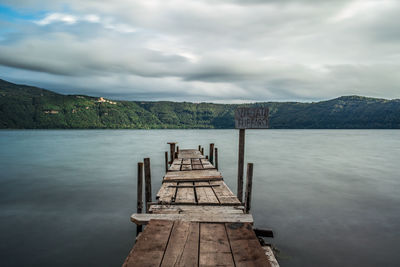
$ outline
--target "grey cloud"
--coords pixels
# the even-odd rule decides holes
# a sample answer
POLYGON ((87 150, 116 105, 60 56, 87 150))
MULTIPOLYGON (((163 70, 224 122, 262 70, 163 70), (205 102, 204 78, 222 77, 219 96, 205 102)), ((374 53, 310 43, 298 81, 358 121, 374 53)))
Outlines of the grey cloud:
MULTIPOLYGON (((400 14, 400 4, 393 2, 389 8, 365 9, 362 13, 353 15, 344 19, 337 19, 354 1, 313 1, 309 0, 271 1, 189 1, 185 0, 167 1, 130 1, 118 0, 111 2, 70 0, 68 4, 71 13, 79 17, 94 13, 102 20, 110 19, 117 24, 123 24, 136 29, 134 33, 124 33, 105 28, 103 23, 92 24, 80 21, 72 25, 57 23, 41 26, 28 22, 22 26, 17 23, 13 25, 14 33, 4 35, 0 42, 0 64, 8 67, 3 74, 15 79, 15 72, 25 73, 34 82, 38 82, 36 77, 42 77, 43 83, 59 90, 64 84, 71 93, 79 90, 95 95, 100 94, 122 98, 176 99, 221 101, 260 100, 311 100, 354 94, 394 98, 399 96, 397 73, 399 69, 400 41, 397 35, 400 26, 396 19, 400 14)), ((67 2, 58 0, 54 1, 41 1, 52 12, 59 12, 67 2)), ((7 2, 17 7, 39 8, 37 1, 12 0, 7 2)))

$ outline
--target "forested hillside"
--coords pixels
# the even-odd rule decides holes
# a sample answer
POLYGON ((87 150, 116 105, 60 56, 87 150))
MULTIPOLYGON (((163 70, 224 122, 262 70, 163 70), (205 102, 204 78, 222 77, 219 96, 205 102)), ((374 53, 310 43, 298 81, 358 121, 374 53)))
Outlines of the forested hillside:
MULTIPOLYGON (((120 128, 143 129, 166 128, 234 128, 234 110, 239 105, 203 103, 178 102, 118 101, 81 95, 64 95, 31 86, 19 85, 0 80, 0 128, 40 129, 99 128, 120 128)), ((270 128, 298 129, 339 128, 347 129, 352 128, 400 128, 400 100, 390 100, 352 96, 345 96, 331 100, 312 103, 286 102, 269 102, 241 105, 242 106, 268 106, 270 110, 270 128)))

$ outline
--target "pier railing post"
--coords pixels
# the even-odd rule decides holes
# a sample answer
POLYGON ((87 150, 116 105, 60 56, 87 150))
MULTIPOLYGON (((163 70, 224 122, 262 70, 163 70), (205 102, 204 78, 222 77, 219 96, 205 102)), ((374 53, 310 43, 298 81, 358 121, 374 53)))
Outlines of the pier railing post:
MULTIPOLYGON (((143 162, 138 162, 137 167, 137 213, 142 213, 143 207, 143 162)), ((142 231, 142 227, 141 225, 137 225, 137 228, 136 235, 142 231)))
POLYGON ((144 161, 144 167, 145 185, 145 199, 146 209, 146 213, 148 213, 149 205, 148 205, 152 200, 151 178, 150 163, 150 158, 145 158, 144 161))
POLYGON ((251 208, 251 202, 252 188, 253 170, 253 163, 248 163, 247 166, 246 184, 245 201, 245 210, 248 214, 251 208))
POLYGON ((212 165, 214 162, 214 143, 210 143, 209 152, 209 160, 212 165))
POLYGON ((168 163, 168 153, 169 152, 165 151, 165 172, 168 172, 168 166, 169 168, 168 163))
POLYGON ((238 163, 238 167, 237 192, 237 196, 238 198, 242 203, 243 199, 243 184, 244 164, 244 160, 245 140, 245 129, 240 129, 239 132, 239 146, 238 163))
POLYGON ((175 154, 175 148, 176 142, 168 142, 168 143, 170 146, 170 164, 172 164, 174 160, 175 154))
POLYGON ((218 148, 215 148, 215 167, 218 171, 218 148))

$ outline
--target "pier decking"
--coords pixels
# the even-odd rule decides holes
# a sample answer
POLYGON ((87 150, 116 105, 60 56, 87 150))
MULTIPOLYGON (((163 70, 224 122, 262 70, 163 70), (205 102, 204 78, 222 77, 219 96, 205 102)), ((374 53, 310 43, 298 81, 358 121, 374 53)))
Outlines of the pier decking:
POLYGON ((188 149, 181 150, 173 161, 163 179, 162 185, 156 197, 157 202, 149 204, 148 213, 143 214, 139 213, 131 215, 131 220, 139 225, 147 224, 144 230, 138 237, 136 243, 123 264, 124 267, 137 266, 278 266, 273 256, 267 257, 265 249, 261 245, 253 229, 253 218, 251 214, 246 214, 241 202, 226 185, 221 174, 208 159, 203 156, 199 150, 188 149))

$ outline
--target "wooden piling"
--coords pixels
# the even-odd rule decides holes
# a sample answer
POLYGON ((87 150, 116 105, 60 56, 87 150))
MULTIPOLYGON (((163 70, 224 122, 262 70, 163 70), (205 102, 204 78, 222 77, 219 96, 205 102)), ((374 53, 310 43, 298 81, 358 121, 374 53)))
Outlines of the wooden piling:
POLYGON ((218 148, 215 148, 215 167, 218 171, 218 148))
POLYGON ((214 162, 214 143, 210 143, 209 152, 209 160, 212 165, 214 162))
POLYGON ((251 200, 252 188, 253 170, 253 163, 248 163, 247 166, 246 184, 245 201, 245 210, 248 214, 251 208, 251 200))
POLYGON ((201 145, 199 145, 198 148, 199 151, 201 151, 201 145))
POLYGON ((179 153, 179 146, 176 147, 176 152, 179 153))
MULTIPOLYGON (((137 213, 142 213, 143 207, 143 162, 138 162, 137 169, 137 213)), ((141 225, 137 225, 137 228, 136 235, 142 231, 142 227, 141 225)))
POLYGON ((176 142, 168 142, 168 143, 170 146, 170 163, 171 165, 174 159, 175 153, 175 148, 176 142))
POLYGON ((168 167, 169 169, 168 162, 168 153, 169 152, 165 151, 165 172, 168 172, 168 167))
POLYGON ((148 208, 148 203, 151 203, 152 199, 151 179, 150 160, 150 158, 145 158, 144 161, 144 167, 145 185, 145 199, 146 209, 146 213, 148 213, 148 212, 149 206, 148 208))
POLYGON ((243 184, 244 164, 244 160, 245 140, 245 129, 240 129, 239 132, 239 144, 238 163, 238 168, 237 191, 237 195, 240 201, 242 202, 243 200, 243 184))
POLYGON ((178 157, 178 152, 175 152, 174 160, 175 159, 179 158, 178 157))
POLYGON ((201 154, 204 155, 204 147, 202 147, 201 150, 201 154))

